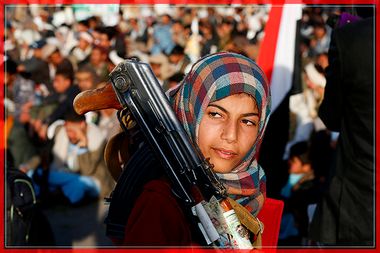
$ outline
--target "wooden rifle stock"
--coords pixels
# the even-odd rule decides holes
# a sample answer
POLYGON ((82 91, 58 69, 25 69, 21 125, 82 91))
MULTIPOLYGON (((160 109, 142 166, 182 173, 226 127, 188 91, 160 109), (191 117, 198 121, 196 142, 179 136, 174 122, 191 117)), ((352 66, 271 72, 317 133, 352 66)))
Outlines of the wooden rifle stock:
POLYGON ((119 102, 111 84, 108 83, 104 86, 96 89, 83 91, 75 97, 73 104, 74 105, 74 109, 77 113, 81 115, 86 113, 86 112, 112 108, 118 110, 122 109, 120 102, 119 102))

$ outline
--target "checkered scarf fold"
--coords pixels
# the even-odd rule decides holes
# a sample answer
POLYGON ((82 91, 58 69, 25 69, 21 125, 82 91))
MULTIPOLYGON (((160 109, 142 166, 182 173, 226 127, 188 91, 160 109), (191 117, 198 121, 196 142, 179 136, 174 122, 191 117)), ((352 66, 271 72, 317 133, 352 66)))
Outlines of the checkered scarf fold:
POLYGON ((229 173, 222 174, 218 173, 216 174, 225 185, 230 196, 249 209, 255 216, 262 207, 266 193, 266 180, 264 171, 257 162, 256 157, 257 151, 262 141, 265 128, 269 119, 270 109, 270 94, 268 82, 263 72, 254 61, 237 53, 221 52, 206 56, 195 63, 190 71, 179 85, 168 91, 169 98, 173 106, 174 111, 182 124, 185 130, 194 143, 198 143, 198 132, 200 122, 209 103, 213 102, 238 93, 246 93, 255 98, 259 111, 259 127, 256 141, 241 163, 229 173))

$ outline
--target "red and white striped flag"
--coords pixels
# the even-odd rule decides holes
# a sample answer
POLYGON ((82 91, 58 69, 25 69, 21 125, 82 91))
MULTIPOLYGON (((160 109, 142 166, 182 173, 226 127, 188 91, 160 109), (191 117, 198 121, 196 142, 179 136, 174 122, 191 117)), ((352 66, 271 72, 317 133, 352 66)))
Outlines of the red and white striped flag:
POLYGON ((270 83, 272 99, 272 111, 275 111, 278 106, 282 101, 290 90, 292 86, 292 77, 294 68, 296 29, 297 20, 301 19, 302 13, 302 4, 286 4, 282 5, 272 5, 269 16, 264 32, 265 32, 263 40, 261 44, 259 55, 257 61, 258 64, 266 74, 270 83))

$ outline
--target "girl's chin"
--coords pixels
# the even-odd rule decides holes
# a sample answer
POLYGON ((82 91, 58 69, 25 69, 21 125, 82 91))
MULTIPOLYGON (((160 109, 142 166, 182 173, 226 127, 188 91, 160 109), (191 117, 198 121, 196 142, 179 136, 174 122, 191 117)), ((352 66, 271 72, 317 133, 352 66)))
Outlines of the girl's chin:
POLYGON ((215 163, 213 169, 214 172, 223 174, 231 172, 234 167, 233 165, 227 164, 215 163))

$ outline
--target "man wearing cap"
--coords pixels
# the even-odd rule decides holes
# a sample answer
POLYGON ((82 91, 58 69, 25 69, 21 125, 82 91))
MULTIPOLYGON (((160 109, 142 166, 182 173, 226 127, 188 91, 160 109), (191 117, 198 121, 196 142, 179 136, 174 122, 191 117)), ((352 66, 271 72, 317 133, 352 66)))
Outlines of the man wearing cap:
POLYGON ((151 65, 152 69, 152 70, 160 83, 162 87, 167 78, 168 78, 175 73, 175 71, 169 63, 168 57, 161 53, 153 55, 152 54, 149 58, 149 64, 151 65))
POLYGON ((74 76, 74 70, 72 65, 70 61, 66 58, 64 58, 59 50, 56 45, 47 43, 48 44, 43 47, 43 57, 47 60, 49 64, 50 74, 52 79, 54 79, 55 75, 55 73, 60 72, 64 72, 68 75, 72 77, 74 76))
POLYGON ((77 46, 73 48, 74 49, 70 52, 69 59, 76 69, 78 69, 82 66, 89 62, 89 60, 92 49, 93 38, 90 33, 86 32, 80 32, 79 34, 79 38, 77 46))
POLYGON ((33 50, 33 56, 18 66, 18 72, 24 72, 30 75, 30 79, 34 81, 37 84, 45 84, 48 88, 52 89, 51 85, 51 81, 49 73, 49 67, 47 62, 43 58, 43 52, 42 48, 46 45, 46 40, 40 40, 35 42, 30 45, 30 49, 33 50))
POLYGON ((288 159, 290 148, 294 143, 302 141, 308 141, 311 135, 314 130, 318 131, 326 128, 318 116, 318 108, 322 98, 326 81, 322 68, 314 63, 309 63, 304 70, 304 79, 306 86, 303 92, 290 96, 289 101, 289 108, 292 115, 294 115, 294 135, 287 144, 285 150, 283 159, 288 159))

